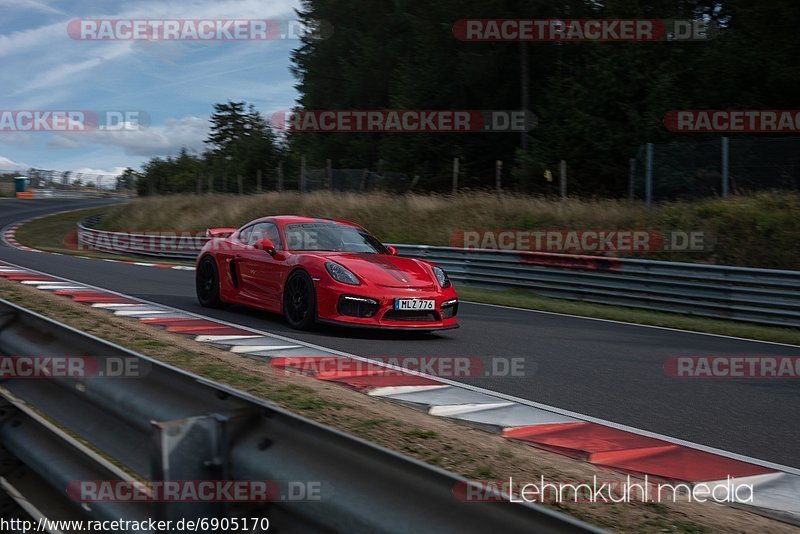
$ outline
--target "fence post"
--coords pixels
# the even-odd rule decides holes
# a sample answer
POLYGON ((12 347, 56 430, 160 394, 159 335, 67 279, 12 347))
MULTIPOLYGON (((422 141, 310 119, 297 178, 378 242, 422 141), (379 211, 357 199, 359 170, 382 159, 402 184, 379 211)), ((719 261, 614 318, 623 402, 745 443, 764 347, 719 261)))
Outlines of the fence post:
POLYGON ((260 193, 262 192, 262 170, 258 168, 257 173, 257 192, 260 193))
POLYGON ((722 198, 727 198, 729 195, 729 138, 725 135, 722 139, 722 159, 721 163, 722 169, 722 182, 721 186, 722 192, 722 198))
POLYGON ((299 189, 302 194, 306 191, 306 176, 305 178, 306 170, 306 159, 304 155, 301 159, 300 171, 299 182, 299 189))
POLYGON ((628 193, 628 199, 631 203, 634 201, 635 191, 634 193, 635 186, 636 164, 636 158, 630 158, 629 163, 629 170, 628 193))
POLYGON ((560 196, 562 200, 566 200, 567 196, 567 174, 566 161, 561 159, 560 164, 560 178, 559 182, 560 192, 560 196))
POLYGON ((652 203, 653 183, 653 143, 647 143, 646 148, 646 158, 645 181, 645 202, 647 207, 650 207, 652 203))
POLYGON ((453 169, 452 190, 452 194, 456 196, 458 189, 459 165, 460 163, 459 158, 455 157, 453 161, 453 169))
POLYGON ((495 184, 497 193, 502 191, 502 172, 503 164, 502 160, 496 160, 495 175, 495 184))
POLYGON ((333 185, 332 164, 332 160, 330 159, 326 159, 326 175, 328 188, 329 190, 333 190, 333 185))
POLYGON ((279 162, 277 169, 277 191, 282 193, 283 189, 283 162, 279 162))

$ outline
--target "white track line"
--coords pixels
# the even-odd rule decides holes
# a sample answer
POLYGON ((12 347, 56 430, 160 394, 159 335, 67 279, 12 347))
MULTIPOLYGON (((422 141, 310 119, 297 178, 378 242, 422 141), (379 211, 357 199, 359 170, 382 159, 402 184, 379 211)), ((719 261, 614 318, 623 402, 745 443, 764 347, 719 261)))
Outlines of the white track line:
MULTIPOLYGON (((699 335, 725 338, 734 340, 775 345, 796 348, 800 348, 800 345, 746 338, 721 334, 710 333, 667 327, 634 323, 616 320, 575 315, 565 313, 545 311, 511 306, 476 302, 465 300, 459 302, 473 305, 486 306, 540 314, 544 314, 581 319, 619 324, 636 327, 664 330, 699 335)), ((766 325, 756 325, 766 328, 771 328, 766 325)), ((783 328, 791 329, 788 326, 783 328)))

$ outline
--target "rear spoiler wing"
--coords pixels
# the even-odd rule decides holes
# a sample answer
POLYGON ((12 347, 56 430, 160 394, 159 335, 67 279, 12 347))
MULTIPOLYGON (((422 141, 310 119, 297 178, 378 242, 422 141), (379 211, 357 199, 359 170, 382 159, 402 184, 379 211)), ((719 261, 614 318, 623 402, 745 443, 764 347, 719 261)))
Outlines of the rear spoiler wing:
POLYGON ((209 228, 206 232, 206 237, 213 238, 224 238, 228 237, 238 230, 235 228, 209 228))

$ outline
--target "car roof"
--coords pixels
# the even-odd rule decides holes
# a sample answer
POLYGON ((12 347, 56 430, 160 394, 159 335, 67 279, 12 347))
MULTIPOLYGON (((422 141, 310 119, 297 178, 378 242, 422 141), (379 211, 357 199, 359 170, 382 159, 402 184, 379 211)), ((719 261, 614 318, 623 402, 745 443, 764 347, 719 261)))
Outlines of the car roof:
POLYGON ((284 226, 288 224, 307 223, 328 223, 341 224, 363 229, 360 225, 348 221, 325 218, 320 218, 290 215, 274 215, 260 218, 249 222, 247 225, 262 222, 273 222, 281 226, 284 226))

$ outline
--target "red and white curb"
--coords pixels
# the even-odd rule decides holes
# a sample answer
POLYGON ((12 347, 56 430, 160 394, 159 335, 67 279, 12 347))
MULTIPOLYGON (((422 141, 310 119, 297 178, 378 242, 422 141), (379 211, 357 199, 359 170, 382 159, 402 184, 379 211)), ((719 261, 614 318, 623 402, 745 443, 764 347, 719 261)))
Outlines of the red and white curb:
POLYGON ((88 285, 0 262, 0 277, 45 291, 155 327, 186 336, 236 354, 269 362, 275 369, 304 370, 316 379, 357 389, 371 396, 403 404, 435 416, 456 420, 500 433, 505 438, 588 462, 601 468, 693 486, 731 479, 733 484, 752 484, 753 502, 735 506, 800 524, 800 470, 681 441, 448 380, 419 373, 381 362, 332 350, 289 338, 205 317, 88 285), (356 360, 370 365, 349 366, 346 360, 356 360))
MULTIPOLYGON (((8 245, 19 250, 40 253, 47 252, 23 245, 16 240, 16 231, 24 224, 46 217, 52 216, 54 214, 49 214, 32 218, 5 227, 2 233, 2 239, 8 245)), ((74 255, 70 255, 77 258, 92 260, 98 260, 114 263, 119 263, 138 266, 178 270, 194 271, 196 267, 188 265, 181 265, 123 260, 118 260, 107 258, 93 258, 88 256, 74 255)), ((63 254, 52 252, 47 253, 57 255, 63 255, 63 254)))
POLYGON ((18 249, 30 252, 44 252, 39 250, 28 247, 21 244, 16 240, 15 235, 18 228, 28 220, 22 222, 13 224, 5 228, 2 235, 4 242, 10 246, 18 249))

